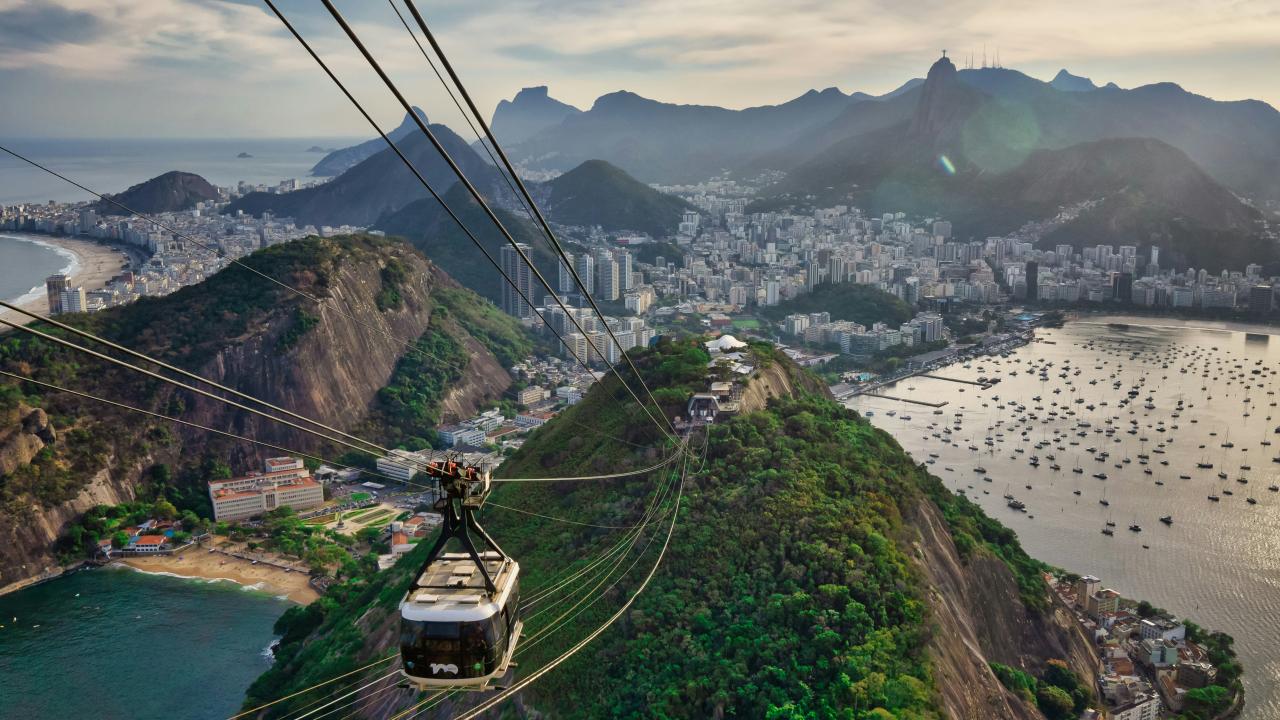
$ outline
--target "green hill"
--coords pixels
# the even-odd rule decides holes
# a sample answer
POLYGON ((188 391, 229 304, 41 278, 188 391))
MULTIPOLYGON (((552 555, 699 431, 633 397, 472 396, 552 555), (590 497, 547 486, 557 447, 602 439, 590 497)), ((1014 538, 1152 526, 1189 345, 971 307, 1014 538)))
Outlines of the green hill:
MULTIPOLYGON (((120 194, 106 196, 136 212, 147 214, 178 211, 194 208, 198 202, 218 200, 218 190, 198 174, 176 171, 170 171, 129 188, 120 194)), ((94 203, 94 208, 100 215, 123 215, 127 212, 106 199, 94 203)))
POLYGON ((550 219, 560 224, 583 226, 598 225, 607 231, 640 231, 657 238, 675 234, 684 212, 695 208, 682 199, 659 192, 640 182, 621 169, 603 160, 589 160, 545 184, 549 194, 543 208, 550 219))
MULTIPOLYGON (((471 240, 432 198, 423 198, 379 219, 373 229, 406 239, 462 285, 496 303, 501 302, 504 279, 479 252, 471 240)), ((443 195, 445 201, 496 260, 500 259, 500 249, 510 244, 462 186, 456 185, 443 195)), ((556 276, 556 259, 547 242, 528 220, 491 204, 493 211, 516 240, 531 246, 530 256, 541 272, 553 283, 556 276)), ((540 303, 546 289, 534 280, 534 301, 540 303)))
MULTIPOLYGON (((529 351, 532 343, 518 323, 449 278, 404 242, 369 236, 306 239, 273 246, 245 258, 245 265, 326 302, 320 305, 235 265, 178 292, 89 315, 67 315, 58 319, 306 416, 390 445, 421 446, 432 441, 434 425, 445 419, 445 403, 463 416, 497 400, 512 382, 504 368, 529 351)), ((57 562, 55 544, 62 529, 93 505, 165 496, 178 507, 208 514, 205 480, 259 468, 261 458, 280 453, 8 378, 0 382, 0 586, 19 580, 57 562)), ((170 386, 20 332, 10 332, 0 343, 0 369, 302 452, 319 452, 335 458, 345 450, 308 434, 170 386)), ((57 549, 67 559, 82 559, 84 548, 65 542, 57 549)))
POLYGON ((829 312, 833 320, 849 320, 868 326, 880 321, 895 327, 914 317, 910 306, 895 296, 869 285, 853 283, 825 283, 815 286, 814 291, 794 297, 763 310, 763 315, 778 322, 789 314, 804 313, 829 312))
MULTIPOLYGON (((373 144, 383 144, 379 150, 325 183, 285 193, 253 192, 236 199, 223 210, 227 215, 242 212, 255 216, 270 212, 278 217, 292 217, 300 224, 370 226, 386 214, 396 212, 412 202, 429 196, 428 192, 398 156, 380 139, 373 144)), ((415 128, 395 142, 398 148, 434 189, 442 194, 456 184, 456 177, 425 135, 415 128)), ((479 191, 487 193, 499 187, 498 176, 492 165, 482 159, 467 142, 446 126, 437 124, 428 126, 442 145, 479 191)))
MULTIPOLYGON (((1052 658, 1065 657, 1072 673, 1085 674, 1088 640, 1057 627, 1043 609, 1049 604, 1037 564, 1021 550, 1014 535, 917 466, 888 435, 808 386, 805 373, 764 344, 750 348, 773 399, 709 430, 705 447, 696 435, 671 545, 652 582, 620 622, 519 695, 519 704, 499 712, 566 718, 637 717, 847 718, 1038 717, 1034 707, 1000 684, 987 662, 1020 667, 1030 677, 1042 673, 1052 658), (936 554, 946 558, 942 575, 972 581, 974 608, 954 617, 969 590, 941 589, 933 572, 936 554), (999 613, 1020 638, 1012 646, 968 635, 988 632, 987 612, 999 613), (952 634, 968 637, 956 651, 947 645, 952 634), (939 604, 945 592, 955 603, 939 604)), ((675 468, 648 476, 605 482, 497 485, 493 503, 540 513, 540 518, 491 505, 484 512, 485 527, 522 565, 522 597, 531 597, 577 570, 589 571, 576 591, 552 594, 528 610, 516 678, 543 666, 614 613, 656 559, 674 503, 669 494, 660 504, 657 527, 644 531, 615 574, 592 575, 587 563, 616 545, 647 507, 675 478, 675 468)), ((275 665, 249 690, 245 706, 253 706, 371 662, 394 650, 397 604, 423 551, 421 547, 386 574, 352 574, 331 598, 289 613, 276 628, 285 638, 275 665)), ((581 402, 542 428, 501 468, 500 477, 540 476, 648 466, 663 455, 657 437, 613 380, 604 380, 581 402)), ((664 341, 634 359, 664 405, 678 410, 687 392, 707 386, 707 356, 696 340, 664 341)), ((369 705, 367 717, 391 717, 428 697, 403 690, 369 705)), ((271 707, 268 717, 285 717, 326 695, 318 689, 271 707)), ((485 698, 464 695, 435 710, 452 715, 485 698)))

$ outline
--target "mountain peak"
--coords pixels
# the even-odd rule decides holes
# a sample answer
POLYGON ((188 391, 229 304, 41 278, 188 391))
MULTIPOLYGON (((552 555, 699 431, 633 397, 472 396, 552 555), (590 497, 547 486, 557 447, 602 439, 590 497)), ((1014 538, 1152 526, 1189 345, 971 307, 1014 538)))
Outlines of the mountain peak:
POLYGON ((519 102, 523 100, 531 100, 548 98, 548 86, 544 85, 536 86, 522 88, 514 97, 513 102, 519 102))
POLYGON ((1050 82, 1051 86, 1061 91, 1074 92, 1085 92, 1097 89, 1097 87, 1089 78, 1080 76, 1073 75, 1064 68, 1060 70, 1057 74, 1050 82))
POLYGON ((958 81, 958 70, 949 58, 943 56, 931 66, 923 84, 921 95, 910 126, 910 133, 914 135, 924 135, 936 137, 948 126, 952 117, 963 111, 961 106, 968 106, 966 99, 971 91, 958 81))
POLYGON ((643 97, 633 92, 625 90, 620 90, 602 95, 597 98, 593 105, 592 110, 625 107, 636 102, 647 101, 643 97))
POLYGON ((577 108, 550 97, 547 85, 524 87, 510 100, 503 100, 498 103, 493 116, 491 124, 494 133, 509 143, 519 143, 546 129, 557 125, 566 119, 582 112, 577 108))
POLYGON ((958 72, 956 67, 950 59, 944 55, 936 61, 929 69, 926 79, 926 83, 931 82, 941 82, 948 78, 954 78, 958 72))
POLYGON ((679 224, 682 214, 693 207, 679 198, 661 193, 639 181, 617 166, 604 160, 591 159, 548 182, 549 195, 545 204, 548 214, 562 224, 582 226, 598 225, 609 231, 630 230, 644 232, 656 238, 672 234, 679 224))
MULTIPOLYGON (((407 113, 399 127, 394 132, 398 133, 407 132, 417 127, 411 114, 407 113)), ((426 124, 430 124, 428 117, 422 109, 416 106, 412 106, 414 113, 426 124)), ((399 139, 394 137, 392 139, 399 139)))

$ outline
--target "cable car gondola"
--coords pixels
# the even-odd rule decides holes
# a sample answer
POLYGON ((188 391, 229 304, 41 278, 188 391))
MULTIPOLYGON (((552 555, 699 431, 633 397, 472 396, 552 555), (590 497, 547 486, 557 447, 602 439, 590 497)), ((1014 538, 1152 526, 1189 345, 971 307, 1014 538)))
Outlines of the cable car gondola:
POLYGON ((426 472, 440 481, 441 495, 433 507, 442 514, 443 524, 440 535, 400 605, 401 623, 400 646, 403 676, 422 689, 486 690, 508 671, 522 625, 519 615, 519 567, 478 524, 474 514, 489 492, 489 474, 451 462, 430 462, 426 472), (456 537, 466 552, 444 553, 446 544, 456 537), (472 537, 477 536, 486 548, 478 551, 472 537))

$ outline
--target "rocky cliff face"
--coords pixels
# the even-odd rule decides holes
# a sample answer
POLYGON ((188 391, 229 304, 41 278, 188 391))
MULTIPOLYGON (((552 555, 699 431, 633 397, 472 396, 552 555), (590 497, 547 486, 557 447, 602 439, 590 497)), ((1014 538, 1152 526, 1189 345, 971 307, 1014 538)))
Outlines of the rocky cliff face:
MULTIPOLYGON (((400 360, 433 324, 434 290, 460 286, 406 244, 372 238, 303 240, 294 248, 271 248, 266 256, 278 262, 270 273, 327 300, 318 304, 284 291, 248 302, 249 292, 271 292, 241 271, 241 277, 217 277, 167 297, 95 316, 96 332, 189 368, 196 374, 344 431, 375 440, 378 429, 366 426, 380 389, 387 385, 400 360)), ((21 403, 0 419, 0 589, 56 571, 55 544, 70 523, 92 505, 133 501, 153 464, 166 464, 199 496, 200 471, 181 473, 210 457, 243 472, 278 451, 221 438, 193 429, 156 421, 48 390, 38 400, 50 412, 21 403), (55 432, 50 415, 72 424, 55 432)), ((128 372, 96 366, 79 357, 64 359, 79 369, 66 377, 61 358, 36 342, 31 353, 0 353, 0 364, 16 373, 133 404, 293 450, 335 458, 347 448, 195 394, 156 384, 149 388, 128 372)), ((440 414, 446 422, 469 416, 504 392, 512 380, 495 356, 455 321, 441 329, 467 350, 464 370, 440 402, 440 414)))
POLYGON ((826 386, 814 376, 801 370, 794 363, 787 361, 773 362, 759 368, 746 385, 740 401, 740 412, 744 414, 764 409, 770 399, 794 396, 802 393, 811 393, 829 397, 829 392, 826 386))
POLYGON ((999 559, 987 553, 976 553, 966 561, 960 557, 947 526, 934 503, 922 499, 906 518, 917 535, 913 543, 920 569, 927 582, 933 631, 929 644, 933 672, 947 716, 956 720, 999 718, 1035 720, 1042 717, 1036 708, 1003 687, 988 665, 993 661, 1035 673, 1042 671, 1049 659, 1061 659, 1081 677, 1095 677, 1099 665, 1090 643, 1066 610, 1053 606, 1043 612, 1027 608, 1020 599, 1017 583, 1008 567, 999 559))
POLYGON ((103 469, 96 473, 71 501, 50 507, 32 504, 18 514, 0 511, 0 594, 11 592, 32 583, 61 574, 65 568, 55 550, 55 545, 67 526, 89 509, 100 504, 118 504, 134 500, 137 487, 136 480, 139 468, 135 466, 121 471, 113 472, 103 469))
MULTIPOLYGON (((211 357, 199 374, 350 433, 365 418, 379 390, 386 386, 400 358, 409 350, 405 341, 418 338, 429 328, 434 303, 430 294, 435 287, 458 287, 448 276, 415 253, 407 253, 401 258, 408 268, 408 280, 397 288, 402 301, 398 309, 379 310, 376 298, 383 283, 377 263, 340 263, 329 291, 331 301, 312 310, 318 319, 313 328, 288 348, 281 351, 282 339, 290 329, 291 320, 281 319, 211 357)), ((468 349, 471 358, 461 381, 451 389, 442 409, 445 422, 473 414, 482 403, 496 399, 511 384, 511 377, 487 349, 459 327, 449 328, 468 349)), ((209 398, 193 398, 192 413, 198 422, 300 450, 315 450, 323 444, 316 436, 232 409, 209 398)), ((237 448, 248 457, 272 453, 252 446, 237 448)))
POLYGON ((14 472, 17 468, 30 462, 35 455, 47 445, 55 441, 56 433, 43 409, 30 407, 20 404, 5 415, 4 424, 0 429, 0 476, 14 472))

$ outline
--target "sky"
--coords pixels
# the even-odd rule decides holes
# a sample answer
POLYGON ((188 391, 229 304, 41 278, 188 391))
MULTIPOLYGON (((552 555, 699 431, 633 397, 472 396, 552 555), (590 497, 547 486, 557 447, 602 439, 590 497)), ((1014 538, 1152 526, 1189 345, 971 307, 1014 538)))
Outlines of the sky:
MULTIPOLYGON (((1219 100, 1258 99, 1280 107, 1280 3, 1275 0, 1074 0, 1070 2, 979 0, 552 0, 416 0, 422 13, 484 112, 525 86, 548 85, 551 96, 586 109, 601 94, 626 89, 657 100, 738 108, 786 101, 816 87, 881 94, 925 73, 944 47, 962 68, 971 53, 980 64, 984 45, 989 59, 999 50, 1002 65, 1048 81, 1060 69, 1126 87, 1168 81, 1219 100)), ((0 0, 0 137, 346 137, 370 135, 369 128, 264 4, 250 0, 0 0)), ((459 127, 462 123, 389 4, 383 0, 334 0, 337 6, 414 103, 436 121, 459 127)), ((282 10, 383 124, 396 125, 403 115, 318 0, 278 0, 282 10)))

